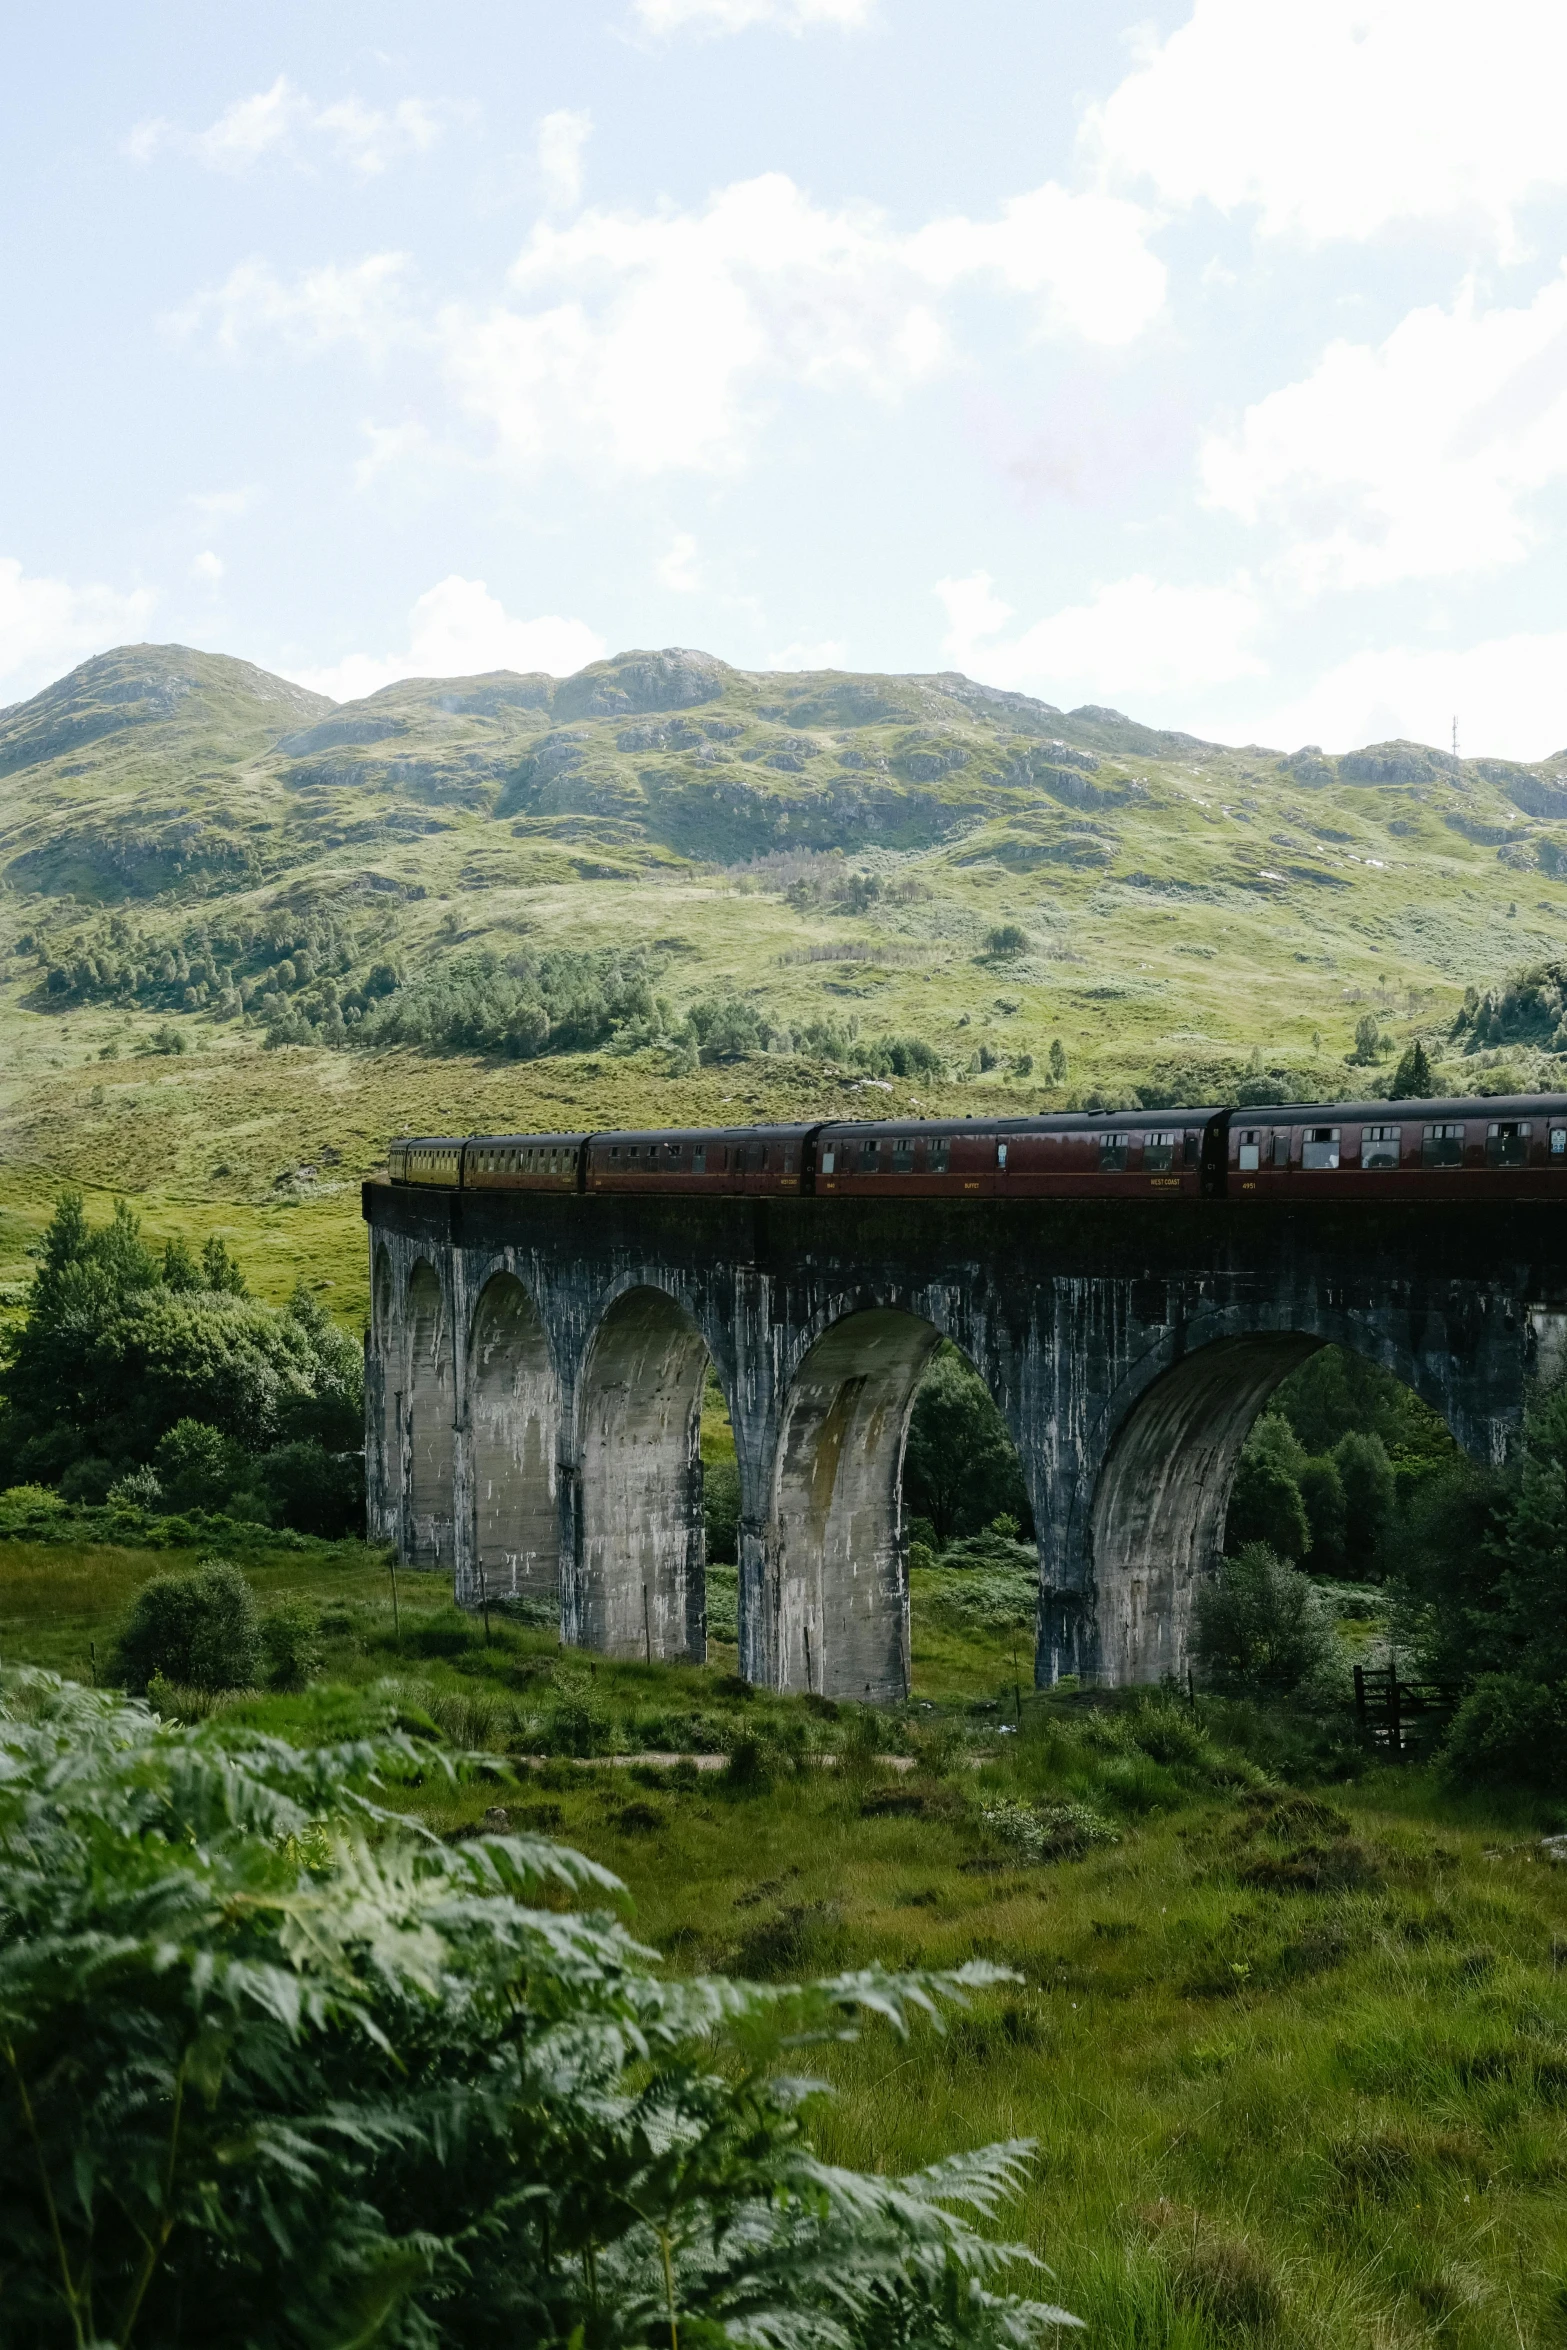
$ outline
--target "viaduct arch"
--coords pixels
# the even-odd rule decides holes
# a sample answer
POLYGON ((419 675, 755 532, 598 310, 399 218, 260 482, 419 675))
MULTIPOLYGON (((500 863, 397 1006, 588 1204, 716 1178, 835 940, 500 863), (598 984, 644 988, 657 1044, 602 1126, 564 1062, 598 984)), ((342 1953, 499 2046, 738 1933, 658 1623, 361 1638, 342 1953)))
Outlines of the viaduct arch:
POLYGON ((1041 1574, 1035 1678, 1136 1682, 1184 1672, 1195 1592, 1217 1558, 1231 1479, 1247 1430, 1277 1384, 1318 1346, 1337 1342, 1370 1356, 1413 1385, 1475 1456, 1500 1459, 1520 1421, 1530 1381, 1558 1364, 1567 1335, 1567 1247, 1549 1208, 1175 1202, 707 1201, 454 1194, 367 1184, 373 1279, 366 1391, 370 1521, 409 1564, 451 1573, 462 1604, 506 1592, 558 1610, 564 1638, 610 1655, 700 1658, 706 1651, 699 1414, 709 1359, 728 1398, 740 1472, 740 1665, 768 1686, 887 1700, 908 1686, 907 1563, 900 1494, 903 1447, 920 1376, 941 1337, 953 1339, 987 1381, 1016 1443, 1038 1530, 1041 1574))

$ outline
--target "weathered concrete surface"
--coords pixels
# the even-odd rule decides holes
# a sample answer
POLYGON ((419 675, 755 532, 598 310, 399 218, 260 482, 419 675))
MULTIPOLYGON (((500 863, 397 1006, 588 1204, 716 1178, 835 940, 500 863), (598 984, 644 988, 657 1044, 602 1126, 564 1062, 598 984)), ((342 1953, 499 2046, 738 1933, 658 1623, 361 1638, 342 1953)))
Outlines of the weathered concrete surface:
POLYGON ((898 1492, 909 1411, 930 1349, 949 1336, 985 1376, 1015 1440, 1040 1534, 1039 1680, 1071 1671, 1115 1683, 1184 1672, 1193 1593, 1216 1557, 1230 1481, 1246 1429, 1276 1383, 1318 1345, 1336 1342, 1369 1356, 1416 1388, 1476 1456, 1499 1458, 1519 1421, 1529 1380, 1567 1332, 1567 1244, 1555 1209, 1291 1204, 683 1200, 468 1196, 369 1186, 373 1313, 366 1381, 371 1522, 410 1562, 450 1571, 465 1605, 486 1589, 559 1597, 565 1636, 613 1654, 701 1655, 703 1644, 699 1415, 704 1358, 711 1356, 734 1422, 741 1483, 740 1645, 742 1670, 768 1685, 885 1698, 907 1685, 906 1555, 898 1492))

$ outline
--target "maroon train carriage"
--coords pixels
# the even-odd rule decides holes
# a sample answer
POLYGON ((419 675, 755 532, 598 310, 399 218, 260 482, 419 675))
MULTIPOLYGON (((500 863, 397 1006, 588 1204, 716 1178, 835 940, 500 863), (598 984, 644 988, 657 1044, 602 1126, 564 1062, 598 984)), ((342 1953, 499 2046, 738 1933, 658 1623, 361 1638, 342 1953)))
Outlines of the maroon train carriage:
POLYGON ((1244 1202, 1276 1198, 1351 1197, 1567 1199, 1567 1094, 1492 1098, 1195 1109, 1009 1119, 920 1120, 517 1136, 400 1138, 389 1149, 390 1181, 448 1189, 850 1195, 957 1197, 1228 1197, 1244 1202))
POLYGON ((474 1136, 464 1144, 462 1186, 464 1190, 577 1191, 580 1187, 581 1157, 589 1136, 581 1133, 525 1136, 474 1136))
POLYGON ((1154 1113, 1079 1114, 999 1121, 954 1120, 831 1125, 818 1131, 815 1188, 818 1195, 899 1193, 908 1196, 1196 1196, 1222 1182, 1224 1112, 1212 1108, 1154 1113))
POLYGON ((1229 1113, 1226 1194, 1242 1200, 1274 1197, 1567 1198, 1567 1097, 1560 1095, 1246 1108, 1229 1113))
POLYGON ((590 1191, 646 1191, 798 1194, 809 1171, 808 1148, 817 1128, 806 1124, 691 1130, 630 1130, 595 1133, 587 1139, 585 1188, 590 1191))

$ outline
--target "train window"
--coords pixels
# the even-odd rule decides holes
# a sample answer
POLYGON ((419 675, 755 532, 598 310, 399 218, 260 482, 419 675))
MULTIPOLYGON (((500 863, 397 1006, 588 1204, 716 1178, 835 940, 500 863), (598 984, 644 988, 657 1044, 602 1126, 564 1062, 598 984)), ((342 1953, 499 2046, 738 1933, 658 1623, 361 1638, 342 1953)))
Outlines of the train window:
POLYGON ((867 1139, 862 1141, 859 1147, 860 1172, 875 1172, 877 1167, 879 1143, 874 1139, 867 1139))
POLYGON ((1287 1169, 1290 1163, 1291 1151, 1292 1129, 1279 1129, 1274 1132, 1272 1144, 1272 1163, 1275 1168, 1287 1169))
POLYGON ((1261 1133, 1255 1130, 1246 1130, 1239 1133, 1237 1163, 1240 1173, 1257 1172, 1260 1163, 1261 1133))
POLYGON ((996 1165, 998 1170, 1005 1171, 1008 1157, 1008 1144, 1004 1141, 999 1141, 996 1146, 996 1165))
POLYGON ((899 1136, 894 1139, 892 1155, 893 1168, 895 1172, 911 1172, 914 1164, 914 1139, 910 1136, 899 1136))
POLYGON ((1486 1157, 1489 1164, 1497 1166, 1522 1166, 1527 1163, 1529 1142, 1532 1130, 1530 1122, 1492 1122, 1487 1129, 1486 1157))
POLYGON ((1431 1123, 1424 1126, 1422 1132, 1422 1165, 1427 1168, 1463 1165, 1464 1126, 1460 1123, 1431 1123))
POLYGON ((1549 1147, 1551 1158, 1567 1157, 1567 1128, 1558 1126, 1550 1128, 1549 1147))
POLYGON ((1185 1130, 1183 1156, 1185 1165, 1191 1167, 1196 1166, 1200 1163, 1201 1135, 1200 1130, 1185 1130))
POLYGON ((944 1136, 930 1139, 927 1149, 927 1171, 933 1173, 948 1173, 950 1162, 950 1139, 944 1136))
POLYGON ((705 1174, 707 1165, 707 1149, 704 1143, 693 1144, 692 1155, 692 1171, 697 1174, 705 1174))
POLYGON ((1099 1138, 1099 1171, 1122 1171, 1126 1169, 1129 1137, 1124 1133, 1104 1133, 1099 1138))
POLYGON ((1340 1128, 1309 1128, 1305 1129, 1301 1164, 1305 1170, 1322 1170, 1337 1169, 1340 1162, 1340 1128))
POLYGON ((665 1154, 670 1161, 678 1164, 681 1157, 682 1146, 677 1142, 670 1142, 665 1145, 665 1154))
POLYGON ((782 1171, 787 1174, 798 1172, 798 1149, 794 1143, 787 1143, 783 1146, 782 1163, 782 1171))
POLYGON ((1400 1161, 1402 1132, 1399 1126, 1369 1125, 1362 1130, 1362 1169, 1396 1169, 1400 1161))
POLYGON ((1155 1172, 1169 1171, 1175 1164, 1176 1154, 1182 1140, 1181 1134, 1173 1131, 1148 1132, 1144 1136, 1143 1164, 1146 1171, 1155 1172))
POLYGON ((825 1175, 830 1175, 834 1173, 836 1164, 836 1153, 834 1148, 830 1146, 823 1150, 820 1162, 820 1172, 825 1175))

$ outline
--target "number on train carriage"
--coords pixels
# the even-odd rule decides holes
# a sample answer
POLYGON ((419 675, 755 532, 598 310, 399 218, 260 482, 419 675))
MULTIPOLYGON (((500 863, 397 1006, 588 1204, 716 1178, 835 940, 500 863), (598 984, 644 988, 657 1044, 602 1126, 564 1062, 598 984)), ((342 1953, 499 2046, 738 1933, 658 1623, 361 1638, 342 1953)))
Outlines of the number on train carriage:
POLYGON ((1549 1133, 1549 1153, 1553 1160, 1567 1158, 1567 1127, 1551 1126, 1549 1133))
POLYGON ((1402 1127, 1390 1125, 1368 1125, 1362 1130, 1362 1168, 1366 1170, 1397 1169, 1400 1163, 1402 1127))

